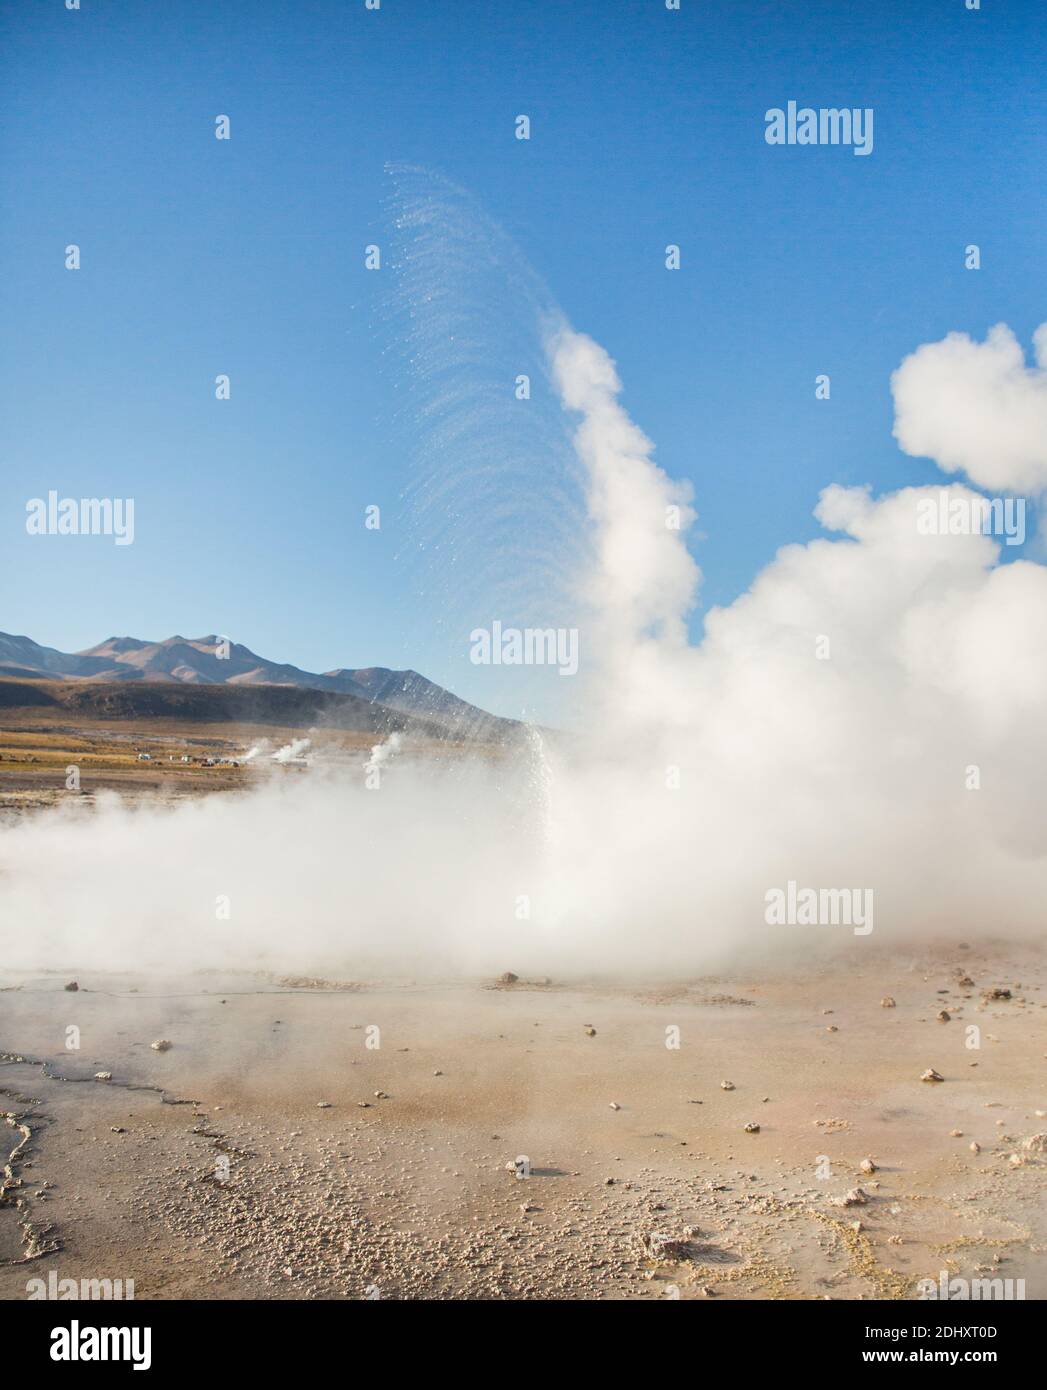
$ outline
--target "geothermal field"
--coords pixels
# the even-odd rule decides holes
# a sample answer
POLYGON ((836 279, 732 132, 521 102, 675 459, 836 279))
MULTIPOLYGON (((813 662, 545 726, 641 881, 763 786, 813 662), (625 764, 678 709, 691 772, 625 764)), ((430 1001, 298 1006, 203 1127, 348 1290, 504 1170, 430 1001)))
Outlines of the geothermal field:
MULTIPOLYGON (((1047 305, 1042 299, 1047 11, 1027 0, 806 0, 313 0, 223 5, 59 0, 1 8, 0 455, 0 1297, 15 1373, 36 1383, 43 1361, 242 1377, 261 1358, 272 1378, 345 1376, 360 1337, 437 1304, 692 1303, 674 1329, 752 1378, 848 1373, 862 1364, 987 1362, 1016 1380, 1022 1336, 1043 1360, 1035 1309, 1047 1294, 1047 305)), ((548 1363, 548 1340, 529 1310, 528 1349, 548 1363)), ((633 1328, 600 1337, 614 1356, 633 1328)))
MULTIPOLYGON (((1047 1296, 1047 971, 1042 946, 1043 861, 1035 827, 1047 646, 1024 640, 1047 622, 1047 570, 1031 560, 1000 564, 1001 545, 983 527, 931 535, 917 525, 924 504, 971 506, 966 487, 907 488, 874 500, 866 488, 826 487, 815 514, 831 538, 783 548, 738 601, 709 613, 700 643, 684 627, 701 576, 683 540, 694 515, 690 493, 654 464, 651 444, 620 406, 617 369, 599 344, 544 314, 537 320, 591 514, 575 586, 589 666, 574 670, 576 630, 545 648, 580 684, 566 723, 498 721, 411 673, 386 673, 377 699, 373 671, 294 676, 328 694, 273 684, 261 657, 216 637, 151 644, 122 638, 70 658, 9 638, 41 671, 3 680, 0 855, 0 1083, 10 1147, 0 1202, 0 1293, 36 1299, 132 1285, 135 1299, 347 1299, 1014 1300, 1047 1296), (237 660, 248 687, 150 683, 151 662, 208 672, 237 660), (135 660, 146 679, 105 684, 135 660)), ((1004 330, 986 346, 956 341, 921 347, 894 375, 898 436, 945 450, 935 392, 978 384, 984 355, 1013 351, 1004 330), (959 387, 941 366, 960 354, 959 387)), ((513 641, 499 624, 474 639, 512 668, 513 641)), ((1012 391, 1041 390, 1019 364, 1012 391)))
MULTIPOLYGON (((983 530, 929 535, 916 524, 924 503, 971 503, 967 488, 824 489, 815 514, 833 538, 784 548, 736 603, 708 614, 702 642, 689 642, 684 622, 701 578, 683 538, 694 517, 689 493, 653 463, 652 446, 620 406, 617 370, 600 345, 543 315, 545 351, 588 495, 590 537, 575 588, 591 650, 567 724, 495 720, 427 683, 421 713, 404 705, 420 678, 403 672, 367 702, 368 671, 297 678, 342 685, 327 697, 257 679, 243 692, 149 682, 149 662, 208 672, 234 657, 253 681, 262 659, 217 637, 152 644, 120 638, 68 659, 12 638, 46 673, 2 682, 0 1076, 9 1146, 0 1206, 0 1292, 10 1299, 131 1285, 135 1299, 489 1299, 892 1300, 1043 1298, 1047 1293, 1047 971, 1042 946, 1043 863, 1035 828, 1047 647, 1024 640, 1047 621, 1047 570, 1030 560, 999 565, 1001 545, 983 530), (131 660, 146 669, 132 687, 100 681, 131 660)), ((939 428, 940 358, 1012 351, 1001 333, 992 345, 926 345, 902 364, 893 382, 901 441, 939 428)), ((502 627, 479 633, 512 667, 502 627)), ((576 631, 547 655, 574 663, 576 631)))

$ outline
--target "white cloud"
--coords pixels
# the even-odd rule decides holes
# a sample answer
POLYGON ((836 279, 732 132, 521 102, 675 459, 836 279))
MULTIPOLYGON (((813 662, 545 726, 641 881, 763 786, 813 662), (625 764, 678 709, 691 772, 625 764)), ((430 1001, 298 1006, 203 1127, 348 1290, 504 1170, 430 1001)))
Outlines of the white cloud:
POLYGON ((964 471, 976 485, 997 492, 1042 492, 1047 489, 1047 324, 1042 324, 1033 337, 1036 366, 1026 366, 1021 345, 1007 325, 997 324, 982 344, 961 333, 951 333, 939 342, 923 345, 904 360, 892 377, 895 413, 894 435, 907 454, 930 457, 946 472, 964 471))

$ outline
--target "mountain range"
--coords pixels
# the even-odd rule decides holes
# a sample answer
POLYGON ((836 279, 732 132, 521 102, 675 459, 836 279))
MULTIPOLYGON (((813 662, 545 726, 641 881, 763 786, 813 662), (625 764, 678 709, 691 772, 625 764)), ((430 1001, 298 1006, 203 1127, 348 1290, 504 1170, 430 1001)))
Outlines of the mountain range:
POLYGON ((516 728, 515 722, 493 716, 466 702, 415 671, 375 667, 355 669, 341 668, 322 673, 307 672, 289 663, 274 662, 215 634, 191 640, 178 635, 159 641, 114 636, 82 652, 68 653, 40 645, 28 637, 0 633, 0 677, 43 679, 94 684, 126 683, 135 685, 158 682, 188 686, 285 687, 345 696, 430 722, 462 736, 487 738, 505 735, 516 728))

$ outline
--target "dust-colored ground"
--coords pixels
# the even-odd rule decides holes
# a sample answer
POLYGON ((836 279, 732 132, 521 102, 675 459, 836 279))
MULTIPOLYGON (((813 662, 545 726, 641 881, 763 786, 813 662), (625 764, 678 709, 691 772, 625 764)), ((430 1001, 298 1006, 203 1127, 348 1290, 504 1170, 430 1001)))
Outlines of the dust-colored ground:
POLYGON ((948 948, 903 960, 883 957, 788 977, 703 980, 663 989, 601 985, 363 982, 357 987, 257 977, 81 977, 74 993, 63 975, 0 976, 0 1109, 7 1112, 10 1163, 0 1215, 0 1297, 24 1299, 29 1278, 133 1279, 136 1298, 507 1298, 906 1299, 926 1277, 1014 1280, 1012 1296, 1047 1297, 1047 1154, 1024 1142, 1047 1130, 1047 1021, 1044 958, 1003 947, 948 948), (1011 999, 983 1000, 987 988, 1010 989, 1011 999), (856 1186, 865 1200, 837 1205, 856 1186), (660 1251, 655 1235, 684 1242, 660 1251), (929 1067, 945 1080, 920 1082, 929 1067))

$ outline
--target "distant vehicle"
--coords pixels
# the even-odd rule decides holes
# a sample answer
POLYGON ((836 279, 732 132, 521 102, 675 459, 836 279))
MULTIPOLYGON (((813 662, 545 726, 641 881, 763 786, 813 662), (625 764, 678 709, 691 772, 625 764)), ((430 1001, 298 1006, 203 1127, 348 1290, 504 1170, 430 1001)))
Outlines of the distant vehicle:
POLYGON ((139 752, 137 758, 138 761, 152 761, 151 754, 146 752, 139 752))

